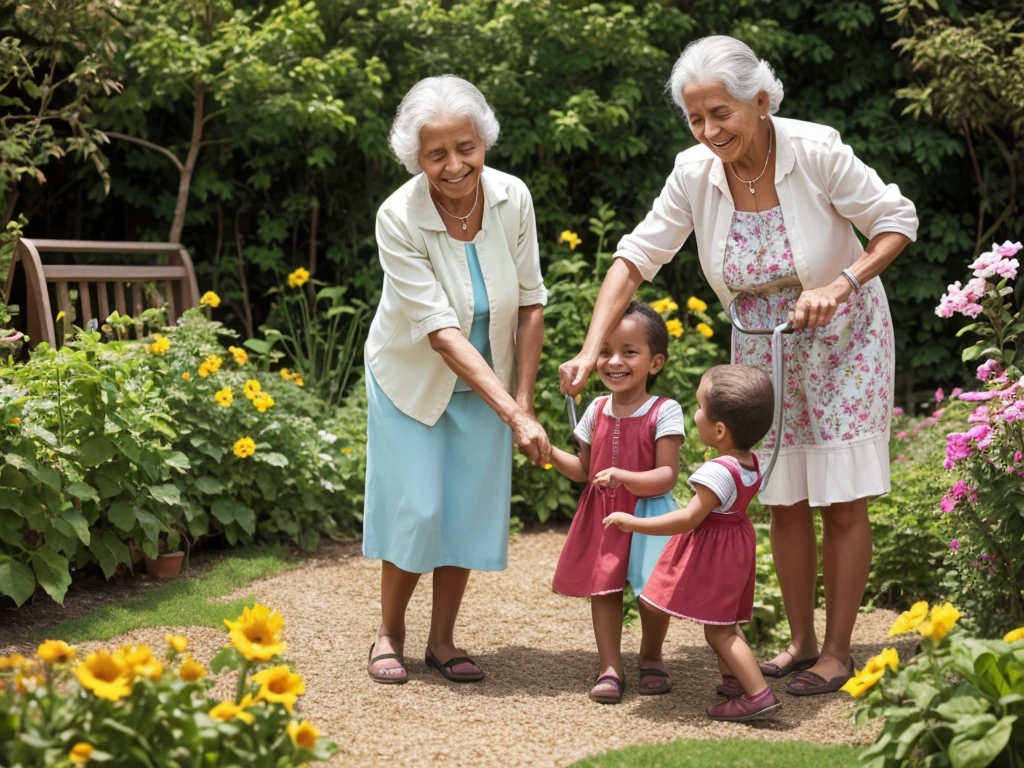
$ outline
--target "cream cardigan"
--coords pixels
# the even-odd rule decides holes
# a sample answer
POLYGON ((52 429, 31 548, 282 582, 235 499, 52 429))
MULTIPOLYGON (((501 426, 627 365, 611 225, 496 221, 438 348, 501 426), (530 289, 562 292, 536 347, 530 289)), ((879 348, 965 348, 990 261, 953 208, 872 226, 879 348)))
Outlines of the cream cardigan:
MULTIPOLYGON (((884 184, 876 172, 858 159, 833 128, 808 122, 772 117, 777 146, 775 182, 798 276, 805 289, 823 287, 832 282, 864 252, 854 232, 854 226, 869 239, 882 232, 899 232, 914 242, 919 225, 914 204, 893 184, 884 184)), ((708 283, 726 308, 733 298, 724 280, 724 253, 735 207, 722 161, 701 144, 680 153, 662 191, 645 219, 619 242, 614 256, 632 261, 646 280, 652 280, 662 266, 670 261, 694 231, 700 263, 708 283)))
MULTIPOLYGON (((421 172, 398 189, 381 205, 376 218, 376 237, 384 278, 382 295, 365 344, 365 360, 380 387, 399 410, 430 427, 439 420, 451 397, 458 377, 431 347, 427 334, 443 328, 459 328, 468 339, 473 321, 473 289, 464 244, 450 237, 430 197, 426 178, 421 172)), ((510 394, 515 386, 515 337, 519 307, 546 303, 547 295, 542 279, 533 202, 526 185, 516 177, 486 167, 481 175, 484 211, 482 229, 474 240, 490 306, 489 338, 494 372, 510 394)))

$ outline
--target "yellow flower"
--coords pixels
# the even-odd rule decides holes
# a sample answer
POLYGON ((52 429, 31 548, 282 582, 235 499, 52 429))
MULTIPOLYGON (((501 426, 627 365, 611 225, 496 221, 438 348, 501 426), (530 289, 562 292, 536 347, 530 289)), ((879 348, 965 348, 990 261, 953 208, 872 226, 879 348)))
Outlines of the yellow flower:
POLYGON ((696 327, 696 329, 704 338, 709 339, 713 336, 713 331, 711 327, 705 323, 699 323, 696 327))
POLYGON ((349 455, 353 453, 353 449, 350 447, 346 447, 341 448, 341 452, 346 455, 349 455))
POLYGON ((861 673, 848 680, 840 689, 855 698, 858 698, 862 696, 881 679, 884 674, 884 668, 874 673, 861 673))
POLYGON ((650 305, 654 311, 660 314, 663 314, 667 312, 672 312, 678 309, 678 304, 668 297, 666 297, 651 303, 650 305))
POLYGON ((190 656, 186 655, 178 671, 179 678, 187 682, 193 682, 202 679, 206 674, 206 668, 201 664, 193 660, 190 656))
POLYGON ((682 336, 684 332, 684 328, 682 322, 677 319, 671 319, 666 322, 666 328, 668 333, 672 336, 677 338, 682 336))
POLYGON ((246 364, 248 361, 248 355, 245 350, 234 346, 229 346, 229 351, 232 355, 236 364, 240 366, 246 364))
POLYGON ((163 664, 153 656, 149 647, 145 645, 124 645, 115 652, 115 658, 118 658, 127 670, 129 676, 158 680, 163 674, 163 664))
POLYGON ((695 297, 691 296, 687 301, 687 308, 692 311, 697 312, 705 312, 708 306, 705 302, 695 297))
POLYGON ((220 297, 214 291, 207 291, 200 297, 200 304, 204 306, 209 306, 212 308, 216 308, 220 305, 221 301, 220 297))
POLYGON ((79 765, 85 764, 90 758, 95 748, 91 744, 84 742, 79 742, 74 745, 68 754, 68 759, 71 763, 79 765))
POLYGON ((295 721, 290 721, 287 727, 287 732, 293 743, 297 747, 311 750, 315 748, 317 738, 320 736, 319 731, 311 724, 307 721, 303 721, 299 723, 295 721))
POLYGON ((181 378, 185 381, 189 381, 191 377, 191 373, 186 371, 182 373, 181 378))
POLYGON ((305 284, 310 278, 310 273, 305 269, 300 267, 288 275, 288 285, 293 288, 298 288, 305 284))
POLYGON ((20 669, 26 665, 27 659, 21 654, 16 653, 5 657, 0 657, 0 670, 11 669, 20 669))
POLYGON ((147 348, 150 353, 157 355, 161 355, 168 351, 171 345, 170 340, 160 334, 154 334, 154 342, 148 345, 147 348))
POLYGON ((582 398, 582 394, 577 394, 574 399, 576 404, 580 404, 582 398))
POLYGON ((225 619, 224 623, 230 629, 230 638, 235 648, 249 661, 266 662, 283 653, 287 644, 279 639, 284 625, 283 617, 275 611, 257 603, 252 609, 245 608, 242 615, 234 622, 225 619))
POLYGON ((292 376, 291 380, 296 386, 300 387, 304 387, 304 380, 301 374, 296 372, 292 376))
POLYGON ((878 672, 884 673, 887 667, 893 671, 897 671, 899 662, 898 652, 893 648, 883 649, 881 653, 869 659, 862 670, 857 674, 862 675, 872 675, 878 672))
POLYGON ((225 387, 215 393, 214 397, 220 406, 225 408, 230 407, 233 401, 233 395, 231 390, 225 387))
POLYGON ((61 663, 68 663, 73 659, 76 653, 75 647, 69 646, 65 641, 47 640, 38 646, 37 654, 42 661, 51 665, 61 663))
POLYGON ((1003 638, 1004 642, 1008 643, 1012 643, 1024 640, 1024 625, 1006 634, 1003 638))
POLYGON ((279 371, 279 376, 286 381, 291 381, 292 375, 288 368, 281 368, 279 371))
POLYGON ((274 406, 275 402, 269 393, 265 392, 258 392, 252 399, 253 404, 260 413, 262 413, 274 406))
POLYGON ((131 674, 122 661, 104 650, 89 654, 84 661, 77 664, 73 671, 80 684, 99 698, 116 701, 129 695, 131 691, 131 674))
POLYGON ((62 310, 58 312, 55 319, 55 323, 59 323, 60 321, 66 317, 66 312, 62 310))
POLYGON ((198 373, 200 377, 205 378, 209 376, 211 371, 206 361, 199 366, 198 373))
POLYGON ((560 234, 559 243, 567 243, 572 251, 582 242, 580 237, 575 233, 569 230, 565 230, 560 234))
POLYGON ((265 669, 252 676, 252 680, 261 686, 257 696, 258 699, 283 704, 291 713, 298 696, 305 693, 305 684, 301 677, 294 673, 286 666, 281 665, 265 669))
POLYGON ((929 619, 921 623, 917 628, 919 633, 924 637, 928 637, 937 642, 942 640, 950 631, 962 614, 948 602, 941 605, 937 605, 932 608, 929 619))
POLYGON ((904 612, 899 616, 890 629, 889 636, 895 636, 909 632, 917 627, 924 621, 928 614, 929 610, 929 604, 925 601, 919 601, 912 606, 909 610, 904 612))
POLYGON ((20 417, 15 417, 11 419, 10 424, 16 426, 20 425, 21 421, 20 417))
POLYGON ((246 397, 251 400, 261 391, 261 385, 257 380, 251 379, 246 381, 245 385, 243 387, 243 391, 246 397))
POLYGON ((179 635, 168 633, 165 636, 165 642, 178 653, 182 653, 187 649, 189 641, 186 637, 179 635))
POLYGON ((251 695, 246 695, 242 700, 239 705, 235 705, 233 702, 227 701, 222 702, 211 709, 208 713, 210 717, 226 722, 236 718, 248 724, 252 724, 255 719, 253 715, 245 711, 249 707, 254 704, 251 695))
POLYGON ((237 440, 233 446, 233 451, 236 456, 243 459, 252 456, 255 452, 255 443, 253 439, 249 437, 242 437, 237 440))
POLYGON ((220 368, 223 362, 222 358, 216 355, 208 355, 204 363, 206 365, 211 373, 216 373, 220 368))

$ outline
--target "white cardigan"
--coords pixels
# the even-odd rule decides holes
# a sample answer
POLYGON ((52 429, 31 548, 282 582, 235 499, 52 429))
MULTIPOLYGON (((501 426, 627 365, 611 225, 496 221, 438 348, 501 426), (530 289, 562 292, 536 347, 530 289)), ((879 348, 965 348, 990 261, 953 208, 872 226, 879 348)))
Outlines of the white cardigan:
MULTIPOLYGON (((427 180, 422 172, 405 183, 380 206, 376 222, 376 237, 384 278, 382 294, 364 349, 366 363, 382 390, 401 412, 429 426, 435 424, 448 405, 458 377, 431 346, 427 335, 442 328, 459 328, 468 339, 474 316, 473 288, 464 244, 450 237, 430 197, 427 180)), ((533 202, 526 185, 516 177, 487 167, 481 173, 484 211, 482 229, 474 239, 490 306, 489 339, 494 372, 507 391, 513 392, 515 384, 515 335, 520 307, 547 303, 547 294, 542 278, 533 202)))
MULTIPOLYGON (((862 255, 863 249, 854 232, 854 226, 869 239, 882 232, 899 232, 914 242, 919 225, 914 204, 893 184, 884 184, 876 172, 857 158, 850 147, 841 141, 839 132, 827 126, 773 116, 777 148, 775 182, 798 276, 805 289, 825 287, 862 255)), ((671 261, 692 232, 696 233, 698 253, 704 276, 725 307, 734 299, 724 280, 724 254, 735 208, 722 161, 702 144, 680 152, 663 189, 646 218, 618 243, 615 256, 634 262, 645 279, 652 280, 662 266, 671 261)))

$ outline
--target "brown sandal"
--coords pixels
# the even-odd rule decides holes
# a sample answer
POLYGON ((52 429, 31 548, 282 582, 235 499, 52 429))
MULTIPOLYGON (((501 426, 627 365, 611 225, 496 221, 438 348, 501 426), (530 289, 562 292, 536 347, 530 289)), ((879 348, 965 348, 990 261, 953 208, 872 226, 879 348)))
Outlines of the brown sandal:
POLYGON ((639 695, 660 695, 665 694, 672 690, 673 686, 673 681, 668 673, 654 668, 641 668, 639 671, 639 695), (660 679, 660 684, 652 687, 648 686, 644 687, 644 679, 653 677, 660 679))
POLYGON ((376 641, 370 645, 368 668, 368 672, 371 678, 376 682, 383 684, 404 684, 408 679, 408 674, 401 655, 393 653, 373 656, 376 641), (399 662, 400 667, 392 667, 387 671, 392 671, 397 669, 401 669, 401 674, 386 674, 382 672, 375 673, 372 668, 375 663, 388 659, 394 659, 399 662))
POLYGON ((844 684, 854 676, 854 662, 851 656, 849 668, 846 672, 827 680, 818 674, 807 671, 800 672, 793 681, 784 688, 786 693, 796 696, 808 696, 828 694, 840 690, 844 684))
POLYGON ((478 682, 484 679, 484 672, 474 660, 467 656, 455 656, 442 664, 428 647, 425 654, 425 664, 438 670, 448 681, 463 683, 478 682), (471 664, 477 668, 476 672, 457 673, 453 671, 454 666, 466 663, 471 664))
POLYGON ((605 704, 617 704, 621 702, 625 688, 625 681, 619 679, 615 676, 610 674, 599 677, 596 681, 589 694, 590 699, 598 703, 605 704), (614 693, 596 690, 602 684, 613 684, 617 690, 614 693))
POLYGON ((791 653, 788 650, 783 652, 790 656, 791 660, 788 664, 781 666, 773 662, 760 662, 759 665, 761 671, 764 676, 774 678, 783 678, 795 672, 800 672, 808 669, 818 662, 818 656, 811 658, 799 660, 791 653))

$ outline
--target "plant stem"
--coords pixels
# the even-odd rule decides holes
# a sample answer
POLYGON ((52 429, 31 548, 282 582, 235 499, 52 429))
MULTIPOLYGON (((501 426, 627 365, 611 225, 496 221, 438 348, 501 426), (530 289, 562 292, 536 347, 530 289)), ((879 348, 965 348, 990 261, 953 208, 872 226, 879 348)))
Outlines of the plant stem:
POLYGON ((250 664, 249 660, 245 660, 239 672, 236 692, 235 705, 238 706, 244 697, 246 685, 250 664))

